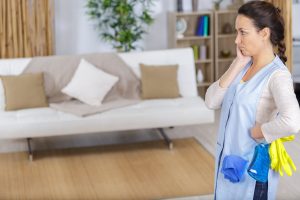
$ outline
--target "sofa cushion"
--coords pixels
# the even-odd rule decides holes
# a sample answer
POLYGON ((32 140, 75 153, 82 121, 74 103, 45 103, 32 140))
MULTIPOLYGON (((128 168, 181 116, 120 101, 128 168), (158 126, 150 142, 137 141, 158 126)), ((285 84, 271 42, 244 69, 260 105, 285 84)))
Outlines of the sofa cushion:
POLYGON ((177 81, 177 77, 178 65, 171 65, 159 66, 140 64, 141 73, 142 89, 142 98, 144 99, 167 98, 175 98, 179 97, 179 90, 177 81))
POLYGON ((71 97, 61 92, 61 91, 71 80, 75 73, 75 72, 79 65, 81 59, 84 59, 96 67, 108 73, 118 77, 119 80, 108 93, 102 103, 109 102, 115 100, 119 100, 120 97, 128 99, 140 99, 140 80, 136 76, 128 65, 115 53, 111 52, 106 53, 92 53, 80 55, 61 55, 38 57, 34 57, 28 65, 28 66, 24 71, 24 73, 31 73, 44 72, 44 77, 46 94, 50 103, 59 103, 65 101, 71 100, 71 97))
POLYGON ((75 115, 58 111, 51 108, 29 109, 20 110, 15 112, 0 112, 0 120, 1 124, 0 129, 0 139, 9 138, 44 137, 47 136, 95 133, 103 132, 142 129, 150 129, 160 127, 182 126, 199 124, 204 123, 212 123, 214 119, 214 111, 208 109, 201 97, 184 97, 186 98, 166 99, 157 99, 141 101, 139 104, 129 106, 115 109, 85 117, 79 117, 75 115))
POLYGON ((195 66, 192 48, 175 48, 173 49, 168 49, 149 51, 119 53, 118 55, 122 58, 127 65, 129 65, 138 78, 142 77, 141 76, 140 68, 139 64, 144 63, 150 65, 171 65, 178 64, 179 68, 178 69, 178 83, 180 96, 185 97, 191 97, 198 96, 195 71, 195 66))
POLYGON ((86 60, 82 59, 73 77, 67 86, 62 89, 62 92, 83 102, 90 105, 99 106, 102 104, 102 101, 106 95, 116 83, 119 79, 118 77, 114 76, 103 71, 97 68, 88 62, 86 60))
POLYGON ((29 108, 44 107, 48 106, 46 95, 45 96, 43 73, 39 73, 37 74, 24 74, 17 76, 1 76, 1 78, 4 90, 5 98, 5 110, 9 111, 11 110, 15 110, 29 108))
MULTIPOLYGON (((12 59, 0 59, 0 76, 13 75, 17 75, 21 74, 31 60, 31 58, 16 58, 12 59)), ((0 111, 3 111, 5 108, 5 99, 4 90, 1 78, 0 80, 0 111)))

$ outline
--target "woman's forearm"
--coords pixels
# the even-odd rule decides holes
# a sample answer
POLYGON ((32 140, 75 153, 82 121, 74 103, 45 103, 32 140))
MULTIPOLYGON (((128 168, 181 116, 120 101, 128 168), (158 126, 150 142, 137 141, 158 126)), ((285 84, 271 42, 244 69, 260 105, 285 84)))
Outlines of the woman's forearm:
POLYGON ((242 62, 241 62, 237 59, 235 59, 232 63, 228 69, 222 76, 219 83, 221 88, 228 88, 231 83, 234 79, 240 72, 245 66, 248 63, 242 62))

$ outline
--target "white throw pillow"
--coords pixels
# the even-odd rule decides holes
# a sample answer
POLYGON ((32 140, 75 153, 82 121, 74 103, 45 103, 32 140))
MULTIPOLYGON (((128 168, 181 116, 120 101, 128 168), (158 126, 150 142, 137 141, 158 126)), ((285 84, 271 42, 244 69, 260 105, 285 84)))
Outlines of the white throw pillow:
POLYGON ((102 71, 83 59, 82 59, 72 79, 67 86, 62 89, 62 92, 87 104, 95 106, 100 106, 104 98, 114 85, 119 79, 118 77, 112 75, 102 71))

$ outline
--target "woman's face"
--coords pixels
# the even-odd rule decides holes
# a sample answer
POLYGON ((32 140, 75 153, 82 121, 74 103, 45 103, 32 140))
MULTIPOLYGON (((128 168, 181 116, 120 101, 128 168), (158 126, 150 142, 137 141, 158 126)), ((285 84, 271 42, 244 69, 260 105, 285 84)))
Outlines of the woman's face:
POLYGON ((254 56, 260 52, 264 47, 264 42, 265 38, 261 32, 257 30, 253 23, 251 19, 243 15, 238 15, 236 19, 236 25, 235 23, 237 34, 235 42, 238 47, 241 51, 244 56, 254 56))

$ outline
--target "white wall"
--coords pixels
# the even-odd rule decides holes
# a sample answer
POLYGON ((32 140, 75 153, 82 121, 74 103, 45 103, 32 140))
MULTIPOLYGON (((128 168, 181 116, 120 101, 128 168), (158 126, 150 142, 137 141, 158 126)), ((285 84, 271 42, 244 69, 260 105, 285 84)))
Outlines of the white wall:
POLYGON ((298 3, 294 2, 292 6, 292 27, 293 31, 292 32, 293 38, 295 38, 299 41, 294 42, 293 45, 293 70, 292 70, 294 78, 294 82, 300 83, 300 57, 299 59, 300 51, 300 27, 299 23, 300 13, 300 3, 298 3))
MULTIPOLYGON (((87 15, 85 14, 86 10, 85 5, 88 0, 55 0, 55 24, 56 54, 60 55, 67 54, 75 54, 92 52, 115 51, 106 43, 102 42, 93 26, 93 22, 89 20, 87 15)), ((156 21, 149 28, 148 32, 141 44, 144 50, 167 49, 167 11, 176 11, 176 0, 154 0, 155 4, 153 8, 153 15, 156 21)), ((203 10, 212 9, 213 5, 212 0, 199 0, 199 10, 203 10)), ((191 0, 183 0, 184 4, 184 10, 191 10, 191 0)), ((221 5, 221 8, 226 6, 232 0, 224 0, 221 5)))
POLYGON ((293 32, 292 30, 293 37, 299 38, 300 40, 300 26, 299 22, 300 14, 300 3, 296 4, 293 4, 292 7, 292 26, 293 32))

